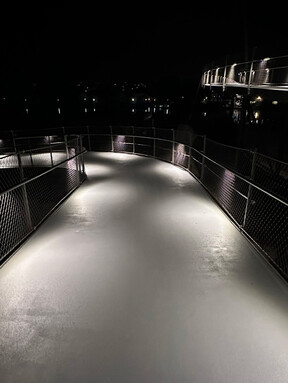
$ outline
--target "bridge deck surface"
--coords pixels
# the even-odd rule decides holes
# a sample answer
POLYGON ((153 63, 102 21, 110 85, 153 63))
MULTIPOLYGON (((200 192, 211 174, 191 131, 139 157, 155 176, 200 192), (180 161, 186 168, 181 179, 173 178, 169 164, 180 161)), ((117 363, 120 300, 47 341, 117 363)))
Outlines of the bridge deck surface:
POLYGON ((157 160, 124 154, 102 153, 89 153, 86 157, 87 180, 37 231, 0 270, 0 374, 2 383, 20 382, 63 383, 67 382, 180 383, 269 382, 286 383, 288 375, 288 287, 257 253, 192 177, 181 169, 157 160))

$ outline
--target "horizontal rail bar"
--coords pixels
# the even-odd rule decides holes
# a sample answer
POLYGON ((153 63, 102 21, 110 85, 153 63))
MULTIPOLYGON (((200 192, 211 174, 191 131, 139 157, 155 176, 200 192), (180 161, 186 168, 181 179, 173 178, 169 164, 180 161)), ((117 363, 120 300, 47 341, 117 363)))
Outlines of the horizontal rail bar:
POLYGON ((38 175, 23 181, 4 191, 0 192, 0 196, 12 191, 33 181, 37 179, 50 172, 59 167, 65 163, 76 158, 81 155, 85 154, 87 151, 86 149, 81 152, 65 160, 50 168, 42 173, 38 175))

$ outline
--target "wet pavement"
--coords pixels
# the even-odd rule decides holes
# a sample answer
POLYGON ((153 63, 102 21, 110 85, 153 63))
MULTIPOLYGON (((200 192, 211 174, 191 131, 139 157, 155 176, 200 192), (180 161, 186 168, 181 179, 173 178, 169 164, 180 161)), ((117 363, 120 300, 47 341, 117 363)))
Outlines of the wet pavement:
POLYGON ((87 153, 86 168, 88 179, 30 238, 0 270, 0 383, 59 383, 73 382, 150 383, 265 383, 286 383, 288 375, 288 287, 238 231, 201 186, 186 172, 170 164, 149 158, 115 153, 87 153))

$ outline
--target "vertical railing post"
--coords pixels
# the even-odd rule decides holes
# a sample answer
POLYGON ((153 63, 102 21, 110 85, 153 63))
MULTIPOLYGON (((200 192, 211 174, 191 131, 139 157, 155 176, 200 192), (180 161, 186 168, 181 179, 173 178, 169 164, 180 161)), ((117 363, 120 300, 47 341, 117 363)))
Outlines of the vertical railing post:
POLYGON ((189 147, 188 162, 188 170, 190 173, 191 159, 191 154, 192 138, 192 134, 190 130, 189 132, 189 147))
MULTIPOLYGON (((247 220, 248 212, 251 200, 252 188, 254 187, 250 184, 249 184, 246 202, 245 210, 243 220, 242 228, 245 229, 246 224, 247 220)), ((253 157, 252 161, 251 170, 250 181, 254 181, 255 175, 256 166, 257 158, 257 151, 255 148, 255 150, 253 153, 253 157)))
POLYGON ((175 139, 175 131, 176 130, 172 129, 173 136, 172 149, 172 162, 174 165, 175 159, 174 149, 175 139))
MULTIPOLYGON (((80 177, 80 175, 79 174, 81 170, 80 163, 80 157, 78 155, 80 151, 80 148, 79 135, 77 135, 75 141, 75 153, 76 157, 70 161, 75 161, 76 181, 78 186, 79 183, 80 177)), ((68 165, 69 167, 69 159, 68 161, 68 165)))
POLYGON ((33 162, 32 153, 31 140, 29 137, 29 149, 30 157, 31 167, 35 166, 34 165, 33 162))
MULTIPOLYGON (((83 154, 81 154, 81 162, 82 172, 84 175, 85 171, 85 166, 83 154)), ((83 138, 81 134, 80 136, 80 153, 84 152, 83 151, 83 138)))
POLYGON ((204 178, 205 162, 206 146, 206 135, 204 135, 203 138, 203 153, 201 167, 201 172, 200 179, 202 183, 204 178))
POLYGON ((114 152, 114 148, 113 133, 113 129, 112 125, 108 126, 110 127, 110 131, 111 141, 111 148, 112 152, 114 152))
POLYGON ((247 94, 249 95, 250 93, 252 80, 253 68, 255 53, 256 48, 254 45, 252 52, 252 58, 250 66, 249 75, 247 90, 247 94))
POLYGON ((135 154, 135 131, 134 126, 132 126, 133 140, 133 154, 135 154))
POLYGON ((50 136, 48 136, 48 140, 50 151, 50 156, 52 168, 54 165, 53 160, 53 156, 51 144, 51 140, 50 136))
POLYGON ((222 91, 224 92, 226 87, 226 83, 227 69, 227 55, 225 59, 225 64, 223 76, 223 80, 222 91))
POLYGON ((68 160, 69 158, 69 153, 68 142, 67 135, 64 135, 64 140, 66 152, 66 156, 68 160))
POLYGON ((154 126, 153 129, 153 134, 154 132, 153 137, 154 137, 153 142, 153 156, 155 159, 156 153, 156 130, 154 126))
POLYGON ((213 77, 213 61, 212 61, 211 65, 211 69, 210 84, 210 91, 212 89, 213 77))
MULTIPOLYGON (((22 189, 23 187, 23 200, 25 215, 26 221, 28 228, 29 231, 33 230, 32 229, 32 223, 30 210, 29 206, 28 197, 27 193, 26 184, 23 184, 22 189)), ((24 174, 21 157, 21 154, 18 150, 17 154, 18 166, 20 177, 20 182, 23 181, 24 181, 24 174)))

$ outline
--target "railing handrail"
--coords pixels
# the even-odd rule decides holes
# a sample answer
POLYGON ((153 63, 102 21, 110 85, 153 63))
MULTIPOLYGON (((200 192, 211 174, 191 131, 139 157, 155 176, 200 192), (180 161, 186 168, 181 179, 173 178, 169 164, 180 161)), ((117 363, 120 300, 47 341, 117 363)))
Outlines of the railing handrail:
MULTIPOLYGON (((262 188, 250 179, 244 177, 236 171, 228 166, 224 165, 212 158, 202 151, 197 149, 193 146, 189 144, 165 138, 160 137, 143 135, 127 134, 123 133, 123 136, 133 138, 143 139, 147 139, 166 142, 178 144, 182 144, 191 150, 193 150, 201 156, 224 169, 228 170, 241 180, 261 191, 270 197, 276 200, 286 206, 288 206, 287 202, 270 192, 262 188)), ((116 136, 120 134, 113 132, 113 128, 125 128, 154 129, 160 130, 154 127, 128 126, 123 125, 115 126, 109 126, 112 130, 112 131, 105 133, 101 133, 93 132, 77 134, 68 134, 67 137, 92 136, 116 136)), ((240 148, 220 143, 216 141, 207 138, 207 140, 216 144, 224 147, 228 147, 235 150, 239 150, 248 152, 254 155, 256 152, 244 148, 240 148)), ((37 151, 43 149, 51 148, 52 144, 55 147, 65 143, 64 141, 60 143, 52 143, 44 147, 27 150, 22 151, 21 153, 29 153, 32 151, 37 151)), ((262 156, 268 159, 288 166, 288 163, 278 160, 257 152, 257 155, 262 156)), ((183 132, 171 129, 161 129, 162 131, 173 132, 183 132)), ((6 157, 8 157, 16 154, 17 153, 12 153, 6 157)), ((200 135, 196 135, 196 137, 204 137, 206 136, 200 135)), ((37 136, 39 139, 46 136, 37 136)), ((28 138, 34 138, 33 137, 25 137, 28 138)))
POLYGON ((43 176, 59 167, 68 161, 72 160, 72 159, 76 158, 81 155, 85 154, 87 151, 85 148, 84 150, 60 162, 56 165, 51 166, 50 168, 44 171, 37 175, 23 181, 1 192, 0 190, 0 196, 4 194, 12 191, 37 179, 43 176))
MULTIPOLYGON (((184 144, 180 142, 173 140, 154 137, 148 136, 137 136, 130 134, 124 134, 122 135, 126 137, 143 138, 154 140, 157 140, 167 142, 184 145, 193 150, 206 159, 210 161, 223 169, 229 170, 232 173, 237 177, 251 186, 254 187, 262 192, 286 206, 288 206, 288 203, 275 195, 262 188, 255 183, 253 181, 246 178, 241 175, 234 170, 226 166, 225 166, 211 158, 211 157, 203 153, 203 152, 188 144, 184 144)), ((99 136, 109 136, 112 134, 108 133, 99 133, 101 134, 94 133, 90 133, 90 135, 99 136)), ((115 133, 115 134, 112 133, 113 136, 117 136, 119 134, 115 133)), ((253 153, 257 153, 255 152, 250 152, 253 153)), ((122 151, 120 152, 124 152, 126 151, 122 151)), ((82 135, 85 136, 85 134, 82 135)))

